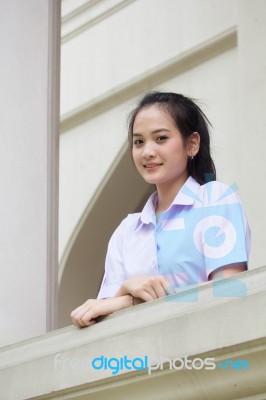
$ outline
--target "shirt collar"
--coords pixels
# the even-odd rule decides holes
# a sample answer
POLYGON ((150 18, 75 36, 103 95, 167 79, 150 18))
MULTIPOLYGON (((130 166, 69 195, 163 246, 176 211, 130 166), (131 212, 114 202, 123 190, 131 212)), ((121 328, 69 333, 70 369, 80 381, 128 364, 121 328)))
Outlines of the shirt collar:
MULTIPOLYGON (((197 193, 200 185, 195 179, 190 176, 181 188, 175 197, 169 209, 172 205, 193 205, 197 197, 197 193)), ((158 195, 156 191, 150 197, 146 203, 140 215, 139 222, 146 224, 152 223, 154 219, 155 209, 157 202, 158 195)))

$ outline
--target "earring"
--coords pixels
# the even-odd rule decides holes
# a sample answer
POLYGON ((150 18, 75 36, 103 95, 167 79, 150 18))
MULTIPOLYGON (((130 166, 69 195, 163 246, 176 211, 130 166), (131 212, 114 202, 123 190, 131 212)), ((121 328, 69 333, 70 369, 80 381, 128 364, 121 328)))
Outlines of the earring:
POLYGON ((192 152, 190 158, 192 161, 194 158, 194 156, 192 152))

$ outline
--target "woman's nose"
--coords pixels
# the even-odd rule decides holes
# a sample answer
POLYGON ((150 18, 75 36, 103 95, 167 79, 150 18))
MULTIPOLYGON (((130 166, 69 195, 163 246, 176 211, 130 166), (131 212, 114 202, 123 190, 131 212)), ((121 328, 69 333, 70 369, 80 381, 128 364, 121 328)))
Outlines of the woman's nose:
POLYGON ((153 143, 146 143, 143 149, 143 153, 142 154, 143 158, 150 158, 155 156, 155 149, 153 143))

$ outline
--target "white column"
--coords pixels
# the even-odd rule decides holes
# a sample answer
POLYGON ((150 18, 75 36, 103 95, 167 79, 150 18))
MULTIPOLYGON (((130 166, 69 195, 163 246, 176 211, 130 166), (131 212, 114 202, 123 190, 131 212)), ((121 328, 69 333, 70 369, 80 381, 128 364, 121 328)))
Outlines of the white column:
POLYGON ((12 0, 0 2, 0 48, 1 52, 0 73, 0 251, 0 346, 4 346, 24 339, 42 334, 55 327, 56 314, 57 280, 58 193, 58 148, 59 126, 59 78, 60 32, 60 0, 12 0))

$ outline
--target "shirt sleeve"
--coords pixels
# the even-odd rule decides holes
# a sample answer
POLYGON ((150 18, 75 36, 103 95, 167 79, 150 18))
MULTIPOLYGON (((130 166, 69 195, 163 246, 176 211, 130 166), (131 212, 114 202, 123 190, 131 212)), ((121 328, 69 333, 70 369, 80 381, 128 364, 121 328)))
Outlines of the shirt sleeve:
POLYGON ((242 204, 237 194, 234 186, 230 187, 219 182, 213 182, 211 192, 212 202, 204 208, 202 223, 202 243, 205 259, 206 275, 208 276, 215 270, 224 266, 236 263, 248 263, 250 248, 250 230, 242 204))
POLYGON ((124 281, 126 280, 126 276, 124 268, 123 255, 123 245, 124 229, 125 221, 124 219, 113 234, 109 242, 108 247, 105 263, 105 271, 103 279, 100 290, 97 297, 98 299, 110 297, 113 297, 119 289, 124 281))

